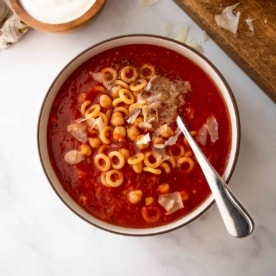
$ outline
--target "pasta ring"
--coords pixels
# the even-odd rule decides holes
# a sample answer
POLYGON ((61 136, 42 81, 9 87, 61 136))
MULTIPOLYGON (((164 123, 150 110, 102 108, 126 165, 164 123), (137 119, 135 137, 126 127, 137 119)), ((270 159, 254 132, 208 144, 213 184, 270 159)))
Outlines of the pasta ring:
POLYGON ((172 156, 170 156, 165 160, 169 161, 170 165, 171 163, 172 168, 175 168, 176 166, 176 162, 174 157, 172 156))
POLYGON ((98 149, 98 151, 96 152, 101 153, 107 154, 107 150, 108 152, 110 150, 110 146, 105 144, 102 144, 98 149))
POLYGON ((130 165, 134 165, 139 163, 143 161, 144 159, 144 154, 142 153, 137 153, 136 155, 132 156, 127 159, 127 163, 130 165))
POLYGON ((125 116, 128 116, 129 114, 129 112, 127 108, 122 106, 117 106, 119 107, 115 107, 113 112, 116 113, 114 112, 119 112, 124 113, 125 116))
POLYGON ((97 153, 99 154, 96 154, 94 161, 95 165, 100 171, 105 172, 109 170, 111 166, 111 162, 109 158, 106 154, 101 153, 97 153))
POLYGON ((135 98, 131 91, 127 89, 123 88, 122 87, 119 91, 119 96, 122 101, 127 104, 130 105, 134 103, 135 98))
POLYGON ((162 162, 160 165, 160 167, 164 170, 166 174, 169 174, 171 172, 171 168, 169 164, 166 162, 162 162))
POLYGON ((147 79, 151 79, 155 74, 155 67, 152 65, 147 63, 147 64, 142 65, 140 68, 140 76, 143 78, 147 79))
POLYGON ((107 126, 108 124, 108 119, 107 115, 102 112, 99 112, 98 117, 97 115, 97 119, 99 116, 102 120, 103 124, 103 126, 107 126))
POLYGON ((118 151, 113 151, 109 153, 108 156, 111 162, 111 167, 115 169, 122 169, 124 167, 125 163, 125 159, 123 155, 118 151))
POLYGON ((124 180, 124 177, 122 172, 114 169, 107 172, 106 173, 105 180, 108 186, 113 187, 118 187, 122 185, 124 180))
POLYGON ((137 67, 131 66, 126 66, 122 68, 120 74, 121 79, 125 82, 128 83, 134 82, 138 76, 138 72, 136 68, 137 67))
POLYGON ((106 181, 106 172, 102 172, 100 176, 100 178, 101 184, 102 184, 107 187, 109 187, 106 181))
POLYGON ((159 169, 154 168, 150 167, 145 167, 144 166, 143 171, 148 172, 153 174, 157 174, 157 175, 161 174, 161 170, 159 169))
POLYGON ((185 166, 183 170, 186 173, 188 173, 193 169, 194 165, 194 161, 189 157, 182 157, 177 160, 177 167, 183 167, 184 164, 185 166))
POLYGON ((124 88, 129 88, 129 86, 125 81, 117 79, 115 82, 115 86, 116 85, 120 86, 124 88))
POLYGON ((111 144, 112 140, 111 140, 113 128, 111 126, 107 125, 103 127, 100 132, 99 137, 104 144, 111 144))
POLYGON ((81 105, 80 110, 80 111, 83 116, 85 115, 85 112, 88 106, 91 106, 91 101, 89 100, 84 101, 81 105))
POLYGON ((161 160, 155 157, 152 151, 149 151, 145 153, 144 164, 145 164, 147 168, 148 167, 155 169, 156 168, 161 164, 161 160))
POLYGON ((155 223, 159 221, 161 217, 161 211, 159 207, 151 205, 147 206, 142 207, 141 211, 143 219, 147 222, 150 223, 155 223))
POLYGON ((100 112, 100 105, 98 104, 94 104, 92 105, 86 109, 85 114, 84 113, 86 119, 96 118, 100 112))
POLYGON ((102 82, 105 84, 109 84, 115 82, 115 81, 117 78, 117 71, 114 69, 110 67, 106 67, 101 70, 102 78, 102 82))
POLYGON ((112 106, 115 107, 119 106, 119 104, 123 103, 123 101, 120 97, 115 99, 112 101, 112 106))
POLYGON ((183 146, 181 145, 175 144, 168 147, 168 152, 171 156, 178 157, 184 156, 185 152, 185 150, 183 146))
POLYGON ((145 86, 146 88, 147 82, 145 79, 137 79, 137 80, 131 83, 130 85, 130 89, 134 92, 136 92, 144 88, 145 86))

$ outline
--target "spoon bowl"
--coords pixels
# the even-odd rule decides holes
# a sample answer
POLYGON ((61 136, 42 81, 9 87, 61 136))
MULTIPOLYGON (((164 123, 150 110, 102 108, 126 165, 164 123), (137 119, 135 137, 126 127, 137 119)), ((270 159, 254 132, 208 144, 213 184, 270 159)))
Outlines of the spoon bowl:
POLYGON ((201 150, 189 132, 183 121, 179 115, 176 121, 178 126, 184 135, 193 151, 196 158, 209 185, 219 210, 222 218, 227 229, 230 234, 235 237, 245 237, 252 233, 254 228, 254 224, 253 220, 250 215, 235 196, 230 190, 223 179, 216 171, 201 150))

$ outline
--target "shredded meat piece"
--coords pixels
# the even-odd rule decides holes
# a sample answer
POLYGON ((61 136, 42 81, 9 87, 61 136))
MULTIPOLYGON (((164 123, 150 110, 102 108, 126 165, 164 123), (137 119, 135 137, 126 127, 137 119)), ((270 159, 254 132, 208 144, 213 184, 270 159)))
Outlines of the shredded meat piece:
POLYGON ((142 98, 146 99, 150 103, 154 104, 155 107, 157 107, 158 117, 158 121, 159 125, 166 123, 170 123, 175 121, 178 113, 179 106, 182 106, 185 102, 185 96, 191 89, 190 83, 187 81, 182 81, 176 80, 172 81, 164 77, 158 76, 154 76, 150 81, 146 89, 143 93, 142 98))

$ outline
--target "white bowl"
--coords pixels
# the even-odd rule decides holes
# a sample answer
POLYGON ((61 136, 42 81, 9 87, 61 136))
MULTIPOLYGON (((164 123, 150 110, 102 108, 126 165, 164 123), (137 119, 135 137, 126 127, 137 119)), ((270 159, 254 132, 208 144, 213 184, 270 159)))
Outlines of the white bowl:
POLYGON ((92 57, 102 52, 115 47, 130 44, 150 44, 164 47, 172 50, 188 58, 198 65, 216 84, 226 104, 230 118, 231 130, 231 145, 228 163, 222 177, 228 182, 236 164, 239 152, 240 134, 239 114, 235 100, 230 88, 221 74, 206 58, 191 48, 176 41, 166 38, 150 35, 127 35, 109 39, 95 45, 81 53, 66 65, 56 78, 51 85, 42 105, 41 111, 38 124, 38 146, 41 162, 46 175, 53 188, 62 201, 76 214, 89 223, 102 229, 112 232, 120 234, 138 236, 153 235, 167 232, 187 224, 200 216, 203 212, 207 210, 214 201, 212 194, 189 214, 179 219, 168 224, 156 227, 141 229, 122 227, 107 223, 90 215, 71 198, 63 188, 58 178, 53 169, 48 155, 47 138, 47 122, 49 117, 49 113, 53 102, 62 85, 65 81, 79 66, 92 57))

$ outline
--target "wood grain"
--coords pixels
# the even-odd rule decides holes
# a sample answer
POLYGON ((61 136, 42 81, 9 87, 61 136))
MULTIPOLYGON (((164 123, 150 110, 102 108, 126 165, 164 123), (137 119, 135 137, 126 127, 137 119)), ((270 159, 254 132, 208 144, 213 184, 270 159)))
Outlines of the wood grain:
POLYGON ((250 78, 276 103, 276 0, 267 0, 263 1, 253 0, 227 1, 217 0, 173 0, 221 47, 250 78), (240 3, 234 11, 240 11, 241 13, 238 31, 234 34, 218 26, 215 22, 214 16, 221 13, 224 8, 238 2, 240 3), (253 18, 254 34, 250 31, 248 26, 245 21, 248 17, 253 18))

